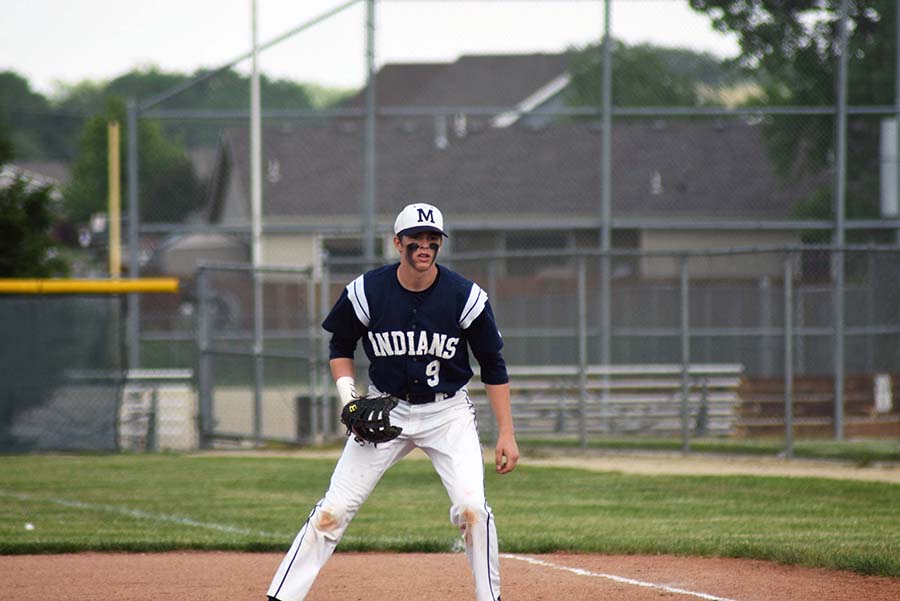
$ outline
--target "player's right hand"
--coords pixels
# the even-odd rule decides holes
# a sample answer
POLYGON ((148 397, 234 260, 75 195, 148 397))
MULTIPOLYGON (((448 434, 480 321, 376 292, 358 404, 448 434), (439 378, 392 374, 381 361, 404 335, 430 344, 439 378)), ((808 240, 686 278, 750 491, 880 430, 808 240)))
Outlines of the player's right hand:
POLYGON ((498 438, 495 453, 496 471, 500 474, 505 474, 514 470, 519 458, 519 450, 515 438, 513 434, 501 434, 498 438))

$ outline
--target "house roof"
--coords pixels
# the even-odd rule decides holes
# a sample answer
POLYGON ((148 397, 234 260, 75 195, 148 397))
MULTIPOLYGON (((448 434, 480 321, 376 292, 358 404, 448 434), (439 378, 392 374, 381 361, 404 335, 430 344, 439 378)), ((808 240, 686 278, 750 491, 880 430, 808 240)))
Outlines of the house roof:
POLYGON ((54 185, 59 186, 65 185, 70 179, 69 169, 65 163, 47 161, 43 162, 17 162, 13 164, 7 164, 2 167, 2 177, 4 181, 18 176, 23 177, 36 186, 54 185))
MULTIPOLYGON (((514 106, 567 71, 568 59, 566 54, 538 54, 525 54, 463 56, 452 63, 402 63, 385 65, 377 72, 375 92, 378 105, 397 107, 510 107, 514 106)), ((359 107, 365 104, 365 89, 348 101, 350 107, 359 107)))
MULTIPOLYGON (((484 121, 468 120, 466 134, 460 137, 450 130, 445 148, 435 143, 435 127, 420 120, 380 119, 376 137, 377 209, 382 218, 389 220, 408 202, 426 202, 439 206, 446 214, 464 219, 506 219, 546 224, 562 218, 597 218, 601 191, 600 128, 591 122, 561 123, 537 128, 521 125, 505 128, 489 128, 484 121)), ((822 178, 780 181, 766 153, 761 127, 740 121, 719 122, 679 120, 666 122, 620 122, 612 127, 612 212, 614 217, 775 219, 788 217, 796 201, 809 195, 822 178)), ((363 129, 358 122, 336 121, 331 124, 264 130, 264 215, 295 220, 358 215, 363 194, 363 129)), ((223 149, 230 157, 241 182, 249 182, 249 143, 245 129, 229 131, 223 140, 223 149)))

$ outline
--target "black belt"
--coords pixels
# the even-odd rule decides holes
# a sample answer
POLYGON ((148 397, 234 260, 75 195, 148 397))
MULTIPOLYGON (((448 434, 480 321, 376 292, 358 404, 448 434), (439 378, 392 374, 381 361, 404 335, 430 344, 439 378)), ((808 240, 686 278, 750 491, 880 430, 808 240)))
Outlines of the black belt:
POLYGON ((447 396, 442 393, 407 393, 407 394, 399 397, 413 405, 426 404, 447 398, 447 396))

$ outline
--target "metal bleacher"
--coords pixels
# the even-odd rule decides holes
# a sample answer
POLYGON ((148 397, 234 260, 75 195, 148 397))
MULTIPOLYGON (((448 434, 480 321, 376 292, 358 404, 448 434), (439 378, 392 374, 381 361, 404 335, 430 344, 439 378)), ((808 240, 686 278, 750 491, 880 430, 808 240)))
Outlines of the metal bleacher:
MULTIPOLYGON (((739 364, 691 364, 684 381, 680 364, 648 364, 644 365, 589 365, 583 374, 577 366, 509 366, 511 398, 517 433, 529 435, 612 434, 676 435, 682 432, 682 389, 687 384, 689 424, 692 434, 699 436, 726 436, 734 432, 739 413, 740 397, 738 393, 744 367, 739 364)), ((493 428, 493 420, 483 385, 476 374, 468 387, 480 422, 493 428)))

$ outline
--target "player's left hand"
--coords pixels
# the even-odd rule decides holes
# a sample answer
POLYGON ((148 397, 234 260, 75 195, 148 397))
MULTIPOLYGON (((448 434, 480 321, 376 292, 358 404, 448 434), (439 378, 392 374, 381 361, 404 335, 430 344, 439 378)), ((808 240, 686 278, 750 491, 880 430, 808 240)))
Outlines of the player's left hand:
POLYGON ((499 434, 495 451, 496 471, 500 474, 505 474, 511 472, 515 467, 519 458, 519 451, 514 434, 499 434))

